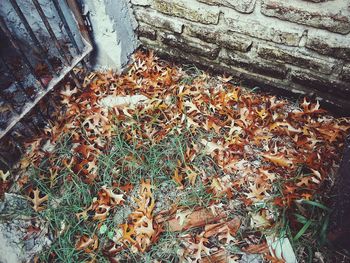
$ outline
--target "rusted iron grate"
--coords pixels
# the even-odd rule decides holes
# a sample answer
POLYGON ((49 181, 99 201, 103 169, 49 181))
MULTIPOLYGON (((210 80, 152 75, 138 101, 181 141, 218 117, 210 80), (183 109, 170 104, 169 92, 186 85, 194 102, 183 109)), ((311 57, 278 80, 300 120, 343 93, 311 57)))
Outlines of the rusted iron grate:
POLYGON ((1 89, 0 94, 0 139, 6 135, 35 105, 68 74, 77 86, 80 87, 79 80, 72 69, 79 64, 86 69, 86 65, 83 59, 92 51, 92 44, 75 0, 1 0, 0 5, 0 35, 1 39, 0 60, 1 75, 0 80, 1 89))

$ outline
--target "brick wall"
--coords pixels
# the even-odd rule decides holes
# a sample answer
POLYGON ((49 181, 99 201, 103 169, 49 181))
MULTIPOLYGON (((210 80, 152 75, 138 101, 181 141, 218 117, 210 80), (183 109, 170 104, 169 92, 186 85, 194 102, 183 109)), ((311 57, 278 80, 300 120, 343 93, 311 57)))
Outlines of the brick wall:
POLYGON ((216 70, 226 71, 233 75, 244 85, 280 90, 293 93, 318 97, 325 103, 340 107, 346 112, 350 112, 350 0, 190 0, 131 0, 135 16, 138 22, 137 33, 142 44, 147 47, 153 48, 160 54, 202 65, 211 67, 216 70))

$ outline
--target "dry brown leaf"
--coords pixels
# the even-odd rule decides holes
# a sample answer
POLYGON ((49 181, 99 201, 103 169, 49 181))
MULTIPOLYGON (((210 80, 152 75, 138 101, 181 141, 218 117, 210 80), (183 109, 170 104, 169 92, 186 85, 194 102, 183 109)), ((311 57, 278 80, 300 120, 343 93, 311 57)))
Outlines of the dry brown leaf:
POLYGON ((251 254, 262 254, 269 253, 269 249, 267 244, 265 241, 264 243, 258 244, 252 244, 244 248, 242 248, 242 251, 251 254))
POLYGON ((139 193, 139 198, 135 200, 138 205, 137 209, 129 215, 128 223, 124 224, 120 226, 122 230, 122 235, 119 241, 123 243, 126 247, 127 246, 131 245, 131 251, 135 252, 139 251, 144 253, 149 247, 152 244, 158 239, 161 229, 156 223, 153 218, 153 211, 155 204, 155 202, 151 188, 152 188, 149 178, 147 181, 142 181, 139 193))
POLYGON ((226 243, 229 243, 234 240, 233 236, 235 236, 240 227, 241 222, 239 218, 235 217, 231 220, 226 222, 222 222, 214 224, 209 224, 205 225, 204 232, 204 237, 209 238, 216 235, 218 236, 219 241, 224 240, 226 240, 226 243))
POLYGON ((195 211, 191 212, 190 210, 179 212, 178 217, 174 217, 165 223, 165 229, 167 229, 172 232, 178 231, 182 231, 196 227, 206 226, 205 225, 216 221, 222 218, 223 215, 215 215, 212 210, 208 209, 202 209, 195 211))
POLYGON ((230 255, 230 253, 224 249, 221 249, 216 252, 211 254, 210 256, 202 257, 199 261, 199 263, 233 263, 238 262, 240 261, 238 256, 232 255, 230 255))
POLYGON ((88 236, 84 235, 80 237, 76 243, 75 248, 78 250, 83 250, 87 253, 90 253, 94 251, 98 248, 98 238, 95 234, 92 238, 88 236))
POLYGON ((207 140, 203 139, 202 138, 201 142, 205 147, 206 148, 204 150, 206 154, 211 155, 216 151, 224 151, 225 149, 225 147, 214 142, 208 142, 207 140))
POLYGON ((33 207, 33 209, 37 212, 43 211, 46 208, 42 205, 47 201, 48 201, 48 195, 46 195, 42 196, 39 190, 40 189, 34 189, 36 190, 31 189, 31 190, 29 193, 28 200, 32 203, 33 207), (43 197, 40 197, 41 196, 43 197))

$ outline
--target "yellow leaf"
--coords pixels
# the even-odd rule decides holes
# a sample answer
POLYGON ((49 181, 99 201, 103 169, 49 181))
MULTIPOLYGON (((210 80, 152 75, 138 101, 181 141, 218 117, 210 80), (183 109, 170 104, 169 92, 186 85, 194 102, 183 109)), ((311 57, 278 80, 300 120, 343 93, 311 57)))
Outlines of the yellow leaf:
POLYGON ((276 165, 284 167, 291 167, 293 164, 293 162, 287 159, 282 156, 279 156, 267 154, 263 154, 262 156, 266 159, 270 161, 276 165))
POLYGON ((192 169, 188 166, 186 166, 185 169, 186 169, 186 173, 188 177, 189 181, 191 185, 194 185, 198 174, 192 169))
POLYGON ((182 185, 183 176, 181 175, 179 175, 179 171, 177 167, 174 172, 174 176, 171 178, 179 185, 178 189, 183 189, 184 187, 183 183, 182 185))
POLYGON ((8 177, 10 174, 10 173, 8 170, 5 174, 2 169, 1 171, 0 169, 0 179, 1 177, 2 181, 6 181, 8 177))
POLYGON ((261 119, 263 120, 268 116, 268 112, 264 109, 263 109, 260 111, 256 110, 256 111, 261 119))

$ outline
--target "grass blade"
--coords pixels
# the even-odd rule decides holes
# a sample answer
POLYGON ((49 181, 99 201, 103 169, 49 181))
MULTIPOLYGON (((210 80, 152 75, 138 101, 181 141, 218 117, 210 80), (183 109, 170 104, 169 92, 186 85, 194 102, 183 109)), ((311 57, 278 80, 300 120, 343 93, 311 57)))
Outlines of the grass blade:
POLYGON ((310 226, 312 222, 310 219, 309 222, 308 220, 295 236, 293 239, 293 241, 297 241, 306 231, 310 226))
POLYGON ((302 203, 310 205, 316 207, 320 208, 326 211, 331 211, 331 209, 322 204, 318 202, 307 200, 302 200, 302 203))

